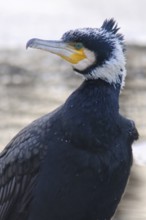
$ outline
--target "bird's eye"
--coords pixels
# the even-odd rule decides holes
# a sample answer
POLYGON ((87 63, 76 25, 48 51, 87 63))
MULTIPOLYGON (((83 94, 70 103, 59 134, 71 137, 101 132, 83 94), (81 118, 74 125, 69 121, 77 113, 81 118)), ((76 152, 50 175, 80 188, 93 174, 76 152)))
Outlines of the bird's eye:
POLYGON ((75 43, 75 49, 80 50, 82 47, 83 49, 83 44, 79 42, 75 43))

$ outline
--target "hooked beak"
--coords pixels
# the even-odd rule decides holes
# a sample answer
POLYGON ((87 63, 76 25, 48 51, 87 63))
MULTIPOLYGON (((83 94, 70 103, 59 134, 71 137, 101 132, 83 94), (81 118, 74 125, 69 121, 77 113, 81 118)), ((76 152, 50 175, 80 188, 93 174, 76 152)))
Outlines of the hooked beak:
POLYGON ((55 41, 43 40, 34 38, 34 39, 29 40, 27 43, 26 48, 31 47, 29 48, 34 48, 44 50, 52 53, 58 55, 67 61, 73 64, 76 64, 82 60, 86 58, 86 56, 83 48, 79 50, 76 49, 73 45, 73 44, 61 41, 55 41))

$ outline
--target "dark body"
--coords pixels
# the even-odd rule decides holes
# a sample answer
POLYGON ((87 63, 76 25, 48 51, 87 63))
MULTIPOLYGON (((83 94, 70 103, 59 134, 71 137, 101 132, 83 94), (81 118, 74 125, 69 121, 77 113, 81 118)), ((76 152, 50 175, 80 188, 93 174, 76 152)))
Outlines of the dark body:
POLYGON ((86 80, 67 100, 62 106, 53 112, 35 121, 27 127, 22 130, 9 144, 0 156, 1 173, 0 184, 0 220, 87 220, 109 220, 113 215, 125 188, 129 174, 132 161, 132 155, 131 144, 137 137, 137 132, 133 122, 122 117, 119 113, 119 108, 118 103, 120 88, 118 84, 113 86, 99 79, 100 80, 86 80))

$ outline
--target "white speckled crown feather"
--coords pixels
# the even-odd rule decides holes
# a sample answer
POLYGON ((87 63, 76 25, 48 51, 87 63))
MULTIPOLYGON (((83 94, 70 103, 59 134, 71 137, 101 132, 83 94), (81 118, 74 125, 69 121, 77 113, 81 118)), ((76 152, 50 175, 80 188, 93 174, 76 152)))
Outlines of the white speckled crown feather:
POLYGON ((64 34, 62 40, 69 42, 83 42, 85 49, 85 53, 87 57, 86 59, 82 60, 78 63, 73 65, 74 70, 79 73, 83 75, 87 79, 97 79, 99 78, 111 84, 121 84, 122 88, 124 85, 126 73, 125 65, 125 61, 124 50, 125 52, 124 38, 122 34, 117 33, 119 29, 113 18, 109 20, 105 20, 100 28, 83 28, 70 31, 64 34), (102 62, 99 62, 101 54, 102 53, 103 58, 102 62))

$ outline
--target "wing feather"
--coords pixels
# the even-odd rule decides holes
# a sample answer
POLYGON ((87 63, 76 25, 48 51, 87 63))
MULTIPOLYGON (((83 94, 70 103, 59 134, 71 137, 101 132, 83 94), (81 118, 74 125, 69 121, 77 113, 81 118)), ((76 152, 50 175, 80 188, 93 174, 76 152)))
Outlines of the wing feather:
POLYGON ((29 205, 34 197, 32 192, 34 188, 36 183, 36 179, 39 172, 41 162, 44 156, 47 149, 47 146, 44 141, 45 137, 45 130, 47 130, 49 126, 48 124, 50 116, 50 114, 37 120, 28 126, 19 133, 12 140, 0 154, 0 220, 9 220, 7 219, 15 220, 19 219, 24 220, 21 216, 25 216, 26 208, 28 209, 29 205))

